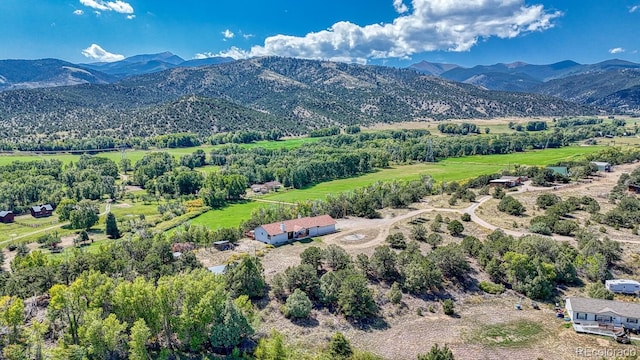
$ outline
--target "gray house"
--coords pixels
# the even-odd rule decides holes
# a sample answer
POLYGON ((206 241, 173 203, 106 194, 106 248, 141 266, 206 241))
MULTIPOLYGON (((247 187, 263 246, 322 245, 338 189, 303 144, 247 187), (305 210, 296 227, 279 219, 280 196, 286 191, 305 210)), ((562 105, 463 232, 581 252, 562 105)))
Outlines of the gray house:
POLYGON ((286 221, 262 225, 255 229, 253 235, 255 239, 264 243, 275 245, 316 236, 320 236, 332 233, 336 231, 336 222, 330 215, 323 215, 321 216, 300 218, 286 221))
POLYGON ((575 297, 571 297, 566 299, 565 307, 576 331, 581 332, 605 335, 607 331, 617 327, 638 330, 640 329, 640 303, 618 301, 575 297))

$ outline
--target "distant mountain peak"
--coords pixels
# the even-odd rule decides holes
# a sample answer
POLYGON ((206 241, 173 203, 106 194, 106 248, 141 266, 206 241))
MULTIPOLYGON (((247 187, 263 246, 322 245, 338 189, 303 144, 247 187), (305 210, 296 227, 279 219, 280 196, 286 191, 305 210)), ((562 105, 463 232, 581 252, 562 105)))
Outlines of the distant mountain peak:
POLYGON ((514 62, 505 64, 506 67, 510 69, 512 69, 527 66, 528 64, 524 62, 520 61, 518 61, 514 62))
POLYGON ((132 56, 124 59, 122 62, 132 63, 133 62, 141 62, 160 61, 168 63, 174 65, 178 65, 184 62, 185 60, 178 56, 168 51, 154 54, 144 54, 132 56))
POLYGON ((433 75, 438 76, 447 71, 461 67, 458 65, 454 64, 429 62, 424 60, 416 64, 411 65, 410 68, 429 75, 433 75))

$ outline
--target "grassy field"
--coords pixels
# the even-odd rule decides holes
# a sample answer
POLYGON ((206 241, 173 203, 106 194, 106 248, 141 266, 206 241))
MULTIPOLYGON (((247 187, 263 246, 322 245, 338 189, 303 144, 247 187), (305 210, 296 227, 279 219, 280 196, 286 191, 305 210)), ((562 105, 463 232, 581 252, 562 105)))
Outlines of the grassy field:
MULTIPOLYGON (((14 238, 56 225, 58 223, 56 215, 49 217, 36 219, 29 215, 23 215, 21 216, 17 216, 14 223, 4 224, 0 224, 0 241, 10 240, 14 238)), ((38 234, 43 235, 44 233, 38 234)))
MULTIPOLYGON (((80 155, 66 153, 52 154, 45 154, 23 153, 18 152, 13 154, 4 154, 0 155, 0 165, 6 165, 14 161, 33 161, 47 159, 56 159, 66 163, 79 160, 80 155)), ((178 158, 183 155, 190 154, 200 149, 207 153, 216 148, 224 145, 204 145, 196 147, 183 148, 140 150, 127 150, 125 153, 126 158, 130 159, 133 165, 147 154, 151 152, 166 152, 178 158)), ((291 149, 299 147, 309 143, 313 143, 318 141, 322 138, 293 138, 277 141, 262 141, 246 144, 238 144, 242 148, 253 148, 262 147, 268 149, 275 149, 282 148, 291 149)), ((122 153, 117 150, 112 152, 104 152, 97 155, 100 157, 108 158, 118 163, 122 157, 122 153)))
POLYGON ((304 137, 302 138, 294 138, 277 141, 259 141, 254 143, 244 144, 240 144, 240 147, 245 148, 254 148, 261 147, 267 149, 278 149, 282 148, 291 149, 297 148, 303 146, 303 145, 317 142, 323 138, 314 138, 304 137))
POLYGON ((512 348, 525 347, 529 345, 538 338, 544 335, 543 332, 544 330, 543 325, 532 321, 524 320, 520 320, 504 324, 484 325, 478 330, 471 335, 469 341, 492 347, 501 347, 512 348))
POLYGON ((252 201, 248 201, 248 202, 232 204, 222 209, 211 210, 191 220, 191 224, 198 225, 204 225, 213 229, 233 227, 239 226, 242 221, 248 219, 254 209, 264 206, 269 204, 252 201))
POLYGON ((575 160, 580 158, 585 155, 597 152, 604 148, 601 146, 573 146, 561 148, 541 150, 537 150, 519 153, 492 155, 488 156, 484 155, 469 156, 460 158, 451 158, 443 160, 442 163, 457 164, 457 163, 466 164, 497 164, 507 166, 516 164, 534 166, 541 166, 550 164, 565 160, 575 160))
POLYGON ((311 186, 305 189, 285 191, 264 196, 264 199, 287 202, 324 198, 327 194, 347 191, 366 186, 378 181, 393 180, 411 180, 416 179, 423 175, 431 175, 437 182, 444 181, 458 181, 475 177, 482 175, 496 173, 515 164, 538 166, 554 163, 563 160, 576 159, 587 154, 601 150, 601 147, 571 147, 512 154, 483 156, 474 156, 446 159, 436 163, 426 163, 398 166, 380 170, 362 176, 344 179, 340 179, 311 186))
MULTIPOLYGON (((496 173, 516 164, 541 166, 563 160, 577 159, 581 156, 601 150, 600 146, 586 147, 577 146, 557 149, 551 149, 504 155, 474 156, 446 159, 436 163, 426 163, 397 166, 383 169, 357 177, 341 179, 317 184, 303 189, 282 191, 259 197, 266 200, 286 202, 292 202, 325 198, 328 194, 349 191, 381 181, 398 180, 403 181, 417 179, 423 175, 431 175, 437 182, 446 181, 459 181, 482 175, 496 173)), ((192 224, 200 224, 214 228, 230 226, 235 227, 250 216, 252 211, 256 208, 271 205, 266 203, 249 202, 241 204, 235 204, 223 209, 210 211, 192 220, 192 224)))

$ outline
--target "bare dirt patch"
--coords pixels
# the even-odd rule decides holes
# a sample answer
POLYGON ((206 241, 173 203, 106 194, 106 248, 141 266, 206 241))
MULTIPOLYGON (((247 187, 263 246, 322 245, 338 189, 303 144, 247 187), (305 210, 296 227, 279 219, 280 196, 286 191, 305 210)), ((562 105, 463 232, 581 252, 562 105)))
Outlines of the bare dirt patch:
MULTIPOLYGON (((288 339, 295 339, 296 345, 309 349, 323 348, 334 332, 342 331, 355 347, 373 352, 387 359, 415 359, 417 355, 427 353, 434 344, 450 346, 457 359, 531 360, 536 358, 553 359, 579 359, 575 347, 611 347, 624 349, 624 345, 619 345, 605 338, 604 345, 599 344, 600 337, 577 335, 573 330, 564 327, 565 322, 554 317, 555 313, 550 306, 543 305, 541 310, 535 310, 523 302, 524 309, 520 311, 514 309, 514 305, 520 298, 511 292, 499 296, 485 295, 471 295, 456 302, 456 317, 444 316, 438 299, 423 299, 405 295, 401 308, 391 304, 382 305, 381 311, 385 320, 365 328, 355 325, 325 309, 312 311, 312 320, 302 323, 295 323, 285 318, 278 309, 280 303, 272 301, 262 313, 263 322, 258 331, 266 333, 275 328, 284 333, 288 339), (518 329, 523 324, 537 324, 542 330, 527 334, 518 329), (422 315, 417 315, 418 308, 422 309, 422 315)), ((384 293, 385 287, 376 287, 376 294, 384 293)))
MULTIPOLYGON (((599 173, 590 179, 584 180, 578 183, 574 183, 547 188, 538 188, 526 186, 515 191, 506 193, 512 196, 521 202, 527 210, 524 216, 513 216, 496 210, 499 200, 491 199, 480 206, 476 211, 476 215, 492 225, 505 229, 520 232, 527 232, 532 218, 539 215, 544 215, 544 210, 537 207, 536 202, 537 197, 546 192, 550 192, 565 199, 571 196, 578 197, 588 196, 597 200, 601 208, 600 213, 605 213, 615 207, 608 199, 609 192, 615 185, 621 174, 630 172, 638 166, 638 164, 627 164, 614 167, 612 173, 599 173)), ((601 234, 615 240, 626 242, 640 242, 640 237, 632 234, 630 229, 616 229, 606 225, 602 225, 590 220, 591 215, 583 211, 579 211, 572 214, 573 220, 577 221, 580 227, 595 233, 600 233, 603 228, 605 232, 601 234)))
POLYGON ((142 187, 138 186, 130 185, 126 185, 125 187, 125 191, 128 192, 132 192, 143 191, 144 189, 142 187))
POLYGON ((117 204, 112 205, 117 208, 130 208, 133 206, 127 203, 119 203, 117 204))

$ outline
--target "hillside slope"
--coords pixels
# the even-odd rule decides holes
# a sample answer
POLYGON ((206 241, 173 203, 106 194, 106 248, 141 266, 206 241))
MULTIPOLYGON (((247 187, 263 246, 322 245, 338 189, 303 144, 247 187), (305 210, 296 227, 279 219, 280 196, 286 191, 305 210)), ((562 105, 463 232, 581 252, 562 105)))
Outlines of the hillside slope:
POLYGON ((60 60, 54 59, 42 59, 40 60, 0 60, 0 91, 6 90, 23 89, 27 89, 73 85, 89 83, 94 84, 105 84, 114 81, 115 78, 104 73, 60 60))
POLYGON ((107 132, 119 136, 155 135, 169 132, 181 123, 180 130, 208 134, 221 130, 255 129, 264 130, 279 128, 288 133, 305 133, 308 129, 336 125, 365 124, 430 119, 467 118, 486 118, 504 116, 556 116, 595 113, 594 109, 546 96, 530 94, 490 91, 421 74, 413 70, 285 58, 268 57, 195 68, 180 68, 128 78, 114 84, 73 86, 56 88, 0 92, 0 131, 12 137, 22 132, 33 135, 34 131, 61 136, 91 136, 107 132), (223 100, 216 109, 200 106, 198 112, 178 111, 186 103, 177 99, 195 96, 198 104, 207 104, 207 98, 223 100), (213 118, 217 118, 215 125, 202 126, 198 123, 213 118), (86 127, 87 131, 75 131, 86 127), (36 126, 33 119, 39 119, 36 126))

